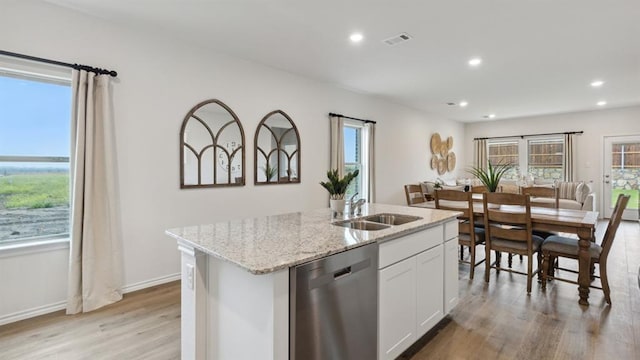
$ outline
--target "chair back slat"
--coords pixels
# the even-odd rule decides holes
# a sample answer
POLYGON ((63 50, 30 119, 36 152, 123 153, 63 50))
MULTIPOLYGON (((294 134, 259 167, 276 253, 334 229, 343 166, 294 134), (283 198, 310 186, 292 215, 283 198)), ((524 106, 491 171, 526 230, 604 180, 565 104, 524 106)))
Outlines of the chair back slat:
POLYGON ((602 250, 600 256, 601 259, 606 259, 607 256, 610 250, 618 228, 621 222, 622 216, 630 198, 630 195, 619 194, 618 198, 608 225, 601 243, 602 250))
POLYGON ((405 193, 407 205, 417 204, 418 203, 422 203, 426 201, 421 186, 416 184, 409 184, 404 186, 405 193))
POLYGON ((457 211, 462 212, 462 215, 458 216, 459 224, 459 234, 467 234, 475 240, 475 230, 474 232, 475 225, 473 213, 473 204, 472 193, 455 190, 436 190, 435 195, 436 209, 457 211))
POLYGON ((538 197, 555 199, 553 203, 547 204, 536 203, 533 201, 535 206, 559 208, 559 193, 557 188, 544 187, 540 186, 526 187, 521 188, 521 193, 524 195, 528 195, 534 197, 538 197))
POLYGON ((496 238, 527 242, 530 246, 532 241, 531 237, 532 231, 529 196, 520 194, 502 193, 487 193, 483 199, 485 219, 485 229, 487 229, 490 238, 496 238))

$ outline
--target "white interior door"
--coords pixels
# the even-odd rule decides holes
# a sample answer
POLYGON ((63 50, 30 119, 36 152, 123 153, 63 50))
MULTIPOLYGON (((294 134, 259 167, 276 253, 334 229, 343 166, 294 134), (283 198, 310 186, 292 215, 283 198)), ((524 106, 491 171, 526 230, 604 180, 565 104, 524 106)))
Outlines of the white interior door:
POLYGON ((613 136, 604 138, 604 167, 603 172, 604 176, 603 183, 604 185, 603 194, 604 216, 609 219, 618 196, 621 193, 632 196, 623 215, 623 219, 628 220, 638 220, 639 212, 640 184, 640 135, 632 135, 630 136, 613 136))

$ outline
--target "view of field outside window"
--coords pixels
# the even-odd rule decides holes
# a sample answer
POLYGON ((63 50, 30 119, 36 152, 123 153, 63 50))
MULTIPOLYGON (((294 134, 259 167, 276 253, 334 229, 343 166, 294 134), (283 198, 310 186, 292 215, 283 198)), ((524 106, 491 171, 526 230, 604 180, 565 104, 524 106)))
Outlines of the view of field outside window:
POLYGON ((34 77, 0 75, 0 244, 19 241, 69 237, 69 170, 71 91, 70 82, 40 80, 34 77))
POLYGON ((615 204, 619 194, 631 195, 626 209, 638 209, 640 193, 640 143, 630 143, 628 144, 613 144, 612 155, 613 156, 611 173, 612 179, 611 204, 615 204))
POLYGON ((493 142, 488 144, 488 159, 492 166, 500 164, 511 164, 512 168, 507 171, 503 176, 502 179, 516 181, 520 179, 519 153, 518 148, 519 145, 517 141, 504 141, 502 142, 493 142))
POLYGON ((363 182, 362 149, 362 128, 346 126, 344 128, 344 147, 345 167, 344 174, 355 171, 356 169, 360 171, 360 174, 355 178, 347 189, 345 196, 347 200, 354 194, 358 193, 360 198, 365 196, 362 191, 363 187, 362 180, 363 182))

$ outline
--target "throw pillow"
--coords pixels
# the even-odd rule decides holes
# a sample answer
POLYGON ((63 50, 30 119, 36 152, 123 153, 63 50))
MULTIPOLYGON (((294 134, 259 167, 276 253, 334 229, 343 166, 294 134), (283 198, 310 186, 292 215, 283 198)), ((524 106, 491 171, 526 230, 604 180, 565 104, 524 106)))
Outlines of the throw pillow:
POLYGON ((581 182, 576 188, 576 190, 575 199, 583 205, 590 192, 590 189, 588 185, 583 182, 581 182))

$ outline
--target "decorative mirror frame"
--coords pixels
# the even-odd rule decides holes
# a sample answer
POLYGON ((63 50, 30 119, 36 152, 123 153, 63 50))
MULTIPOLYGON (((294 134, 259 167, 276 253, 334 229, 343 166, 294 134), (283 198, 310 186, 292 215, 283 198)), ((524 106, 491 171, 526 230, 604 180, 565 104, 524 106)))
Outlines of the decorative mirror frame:
POLYGON ((301 142, 299 132, 293 120, 282 110, 274 110, 263 117, 257 127, 254 138, 254 185, 286 184, 297 183, 301 183, 301 142), (284 153, 288 159, 288 163, 287 170, 291 171, 290 163, 293 156, 296 155, 297 159, 296 179, 292 180, 289 174, 286 180, 282 180, 279 175, 282 168, 280 162, 280 158, 278 155, 278 162, 276 172, 278 176, 276 181, 272 181, 258 182, 258 153, 260 152, 264 156, 268 164, 269 158, 273 152, 284 153), (273 115, 278 114, 278 113, 285 117, 291 125, 291 128, 287 130, 278 138, 270 127, 264 123, 273 115), (258 146, 258 138, 260 131, 265 129, 270 133, 275 140, 277 145, 276 148, 272 149, 267 153, 258 146), (294 131, 297 143, 297 149, 291 154, 289 154, 282 148, 281 141, 290 131, 294 131))
POLYGON ((181 189, 190 188, 222 187, 235 186, 244 186, 246 177, 245 166, 245 137, 242 125, 237 115, 225 104, 221 101, 216 99, 209 99, 201 102, 194 106, 185 117, 182 124, 180 132, 180 185, 181 189), (231 182, 231 171, 228 172, 228 183, 224 183, 218 184, 216 178, 217 173, 216 158, 216 148, 222 150, 227 156, 228 161, 235 156, 239 150, 242 150, 242 157, 241 161, 242 173, 240 182, 231 182), (233 120, 228 122, 218 129, 215 135, 210 127, 201 119, 195 115, 196 111, 205 106, 214 103, 222 107, 232 116, 233 120), (193 120, 197 121, 205 127, 212 139, 212 144, 207 146, 201 150, 199 154, 187 143, 184 140, 184 133, 188 123, 193 120), (241 138, 241 144, 229 154, 226 148, 218 144, 217 141, 223 130, 233 124, 237 124, 241 138), (188 148, 196 157, 198 161, 198 184, 185 184, 185 169, 184 165, 185 155, 185 148, 188 148), (201 175, 202 168, 201 157, 206 149, 214 147, 213 183, 202 184, 201 175))

